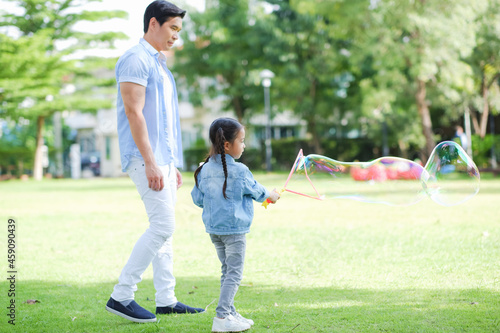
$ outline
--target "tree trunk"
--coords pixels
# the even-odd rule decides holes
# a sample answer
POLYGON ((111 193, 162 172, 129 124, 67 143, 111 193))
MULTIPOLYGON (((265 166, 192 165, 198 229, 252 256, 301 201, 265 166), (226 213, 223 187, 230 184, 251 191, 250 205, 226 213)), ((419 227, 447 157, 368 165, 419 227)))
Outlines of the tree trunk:
POLYGON ((470 113, 474 130, 474 133, 478 134, 479 132, 480 134, 480 127, 479 123, 477 119, 477 113, 473 107, 469 106, 470 113))
POLYGON ((419 115, 421 119, 423 135, 424 135, 426 143, 425 148, 422 155, 423 163, 425 164, 435 146, 435 142, 433 137, 432 124, 430 113, 429 109, 426 102, 426 85, 424 81, 420 79, 417 79, 417 91, 415 96, 419 115))
POLYGON ((312 136, 314 153, 318 154, 322 154, 323 152, 320 141, 316 124, 316 119, 314 107, 315 106, 316 88, 316 84, 317 82, 315 78, 311 78, 310 91, 311 105, 310 116, 308 120, 308 129, 312 136))
POLYGON ((22 177, 24 173, 24 163, 23 159, 20 159, 18 162, 18 173, 20 177, 22 177))
POLYGON ((483 140, 486 134, 487 126, 489 113, 488 94, 488 88, 486 80, 483 73, 483 78, 481 86, 481 92, 483 103, 483 108, 480 123, 480 130, 479 135, 483 140))
POLYGON ((236 116, 239 122, 242 123, 243 118, 244 114, 244 110, 242 108, 240 101, 239 96, 235 96, 232 98, 232 102, 236 115, 236 116))
POLYGON ((314 114, 312 114, 312 115, 308 120, 308 130, 310 134, 311 132, 312 138, 312 143, 315 155, 316 154, 323 154, 323 150, 321 146, 319 136, 317 132, 318 132, 316 126, 316 122, 314 118, 314 114))
POLYGON ((400 157, 407 159, 408 159, 408 145, 402 140, 398 140, 398 145, 400 152, 400 157))
POLYGON ((36 147, 35 154, 33 171, 33 175, 35 180, 41 180, 43 177, 42 155, 43 137, 44 116, 39 116, 37 119, 37 126, 36 147))

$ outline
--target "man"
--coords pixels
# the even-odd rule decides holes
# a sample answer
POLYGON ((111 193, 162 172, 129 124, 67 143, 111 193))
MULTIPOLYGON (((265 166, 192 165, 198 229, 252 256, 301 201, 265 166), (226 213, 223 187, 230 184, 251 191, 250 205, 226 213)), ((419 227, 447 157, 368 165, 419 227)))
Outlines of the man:
POLYGON ((155 315, 137 304, 134 300, 134 293, 145 269, 152 263, 154 284, 156 291, 156 314, 177 313, 196 313, 205 311, 200 308, 194 308, 178 302, 175 296, 174 289, 172 238, 175 226, 174 208, 176 197, 176 191, 182 184, 182 177, 176 167, 182 167, 182 158, 181 136, 177 96, 174 78, 167 67, 165 55, 161 52, 170 49, 179 36, 185 11, 164 0, 151 2, 144 14, 144 36, 137 45, 126 52, 118 61, 116 67, 116 78, 118 85, 117 110, 119 140, 122 169, 126 171, 136 186, 145 206, 149 220, 149 227, 136 243, 106 306, 108 311, 135 322, 153 322, 157 320, 155 315))

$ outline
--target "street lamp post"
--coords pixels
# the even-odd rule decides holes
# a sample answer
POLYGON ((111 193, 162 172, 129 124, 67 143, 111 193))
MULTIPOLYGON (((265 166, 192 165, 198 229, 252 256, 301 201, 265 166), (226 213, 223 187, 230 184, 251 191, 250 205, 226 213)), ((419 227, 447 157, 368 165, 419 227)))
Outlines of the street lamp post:
POLYGON ((265 104, 266 124, 265 146, 266 152, 266 169, 269 173, 272 169, 271 160, 272 155, 271 136, 271 120, 270 97, 270 93, 271 79, 275 76, 273 72, 269 70, 265 69, 266 70, 261 71, 260 76, 262 80, 262 84, 264 88, 264 100, 265 104))

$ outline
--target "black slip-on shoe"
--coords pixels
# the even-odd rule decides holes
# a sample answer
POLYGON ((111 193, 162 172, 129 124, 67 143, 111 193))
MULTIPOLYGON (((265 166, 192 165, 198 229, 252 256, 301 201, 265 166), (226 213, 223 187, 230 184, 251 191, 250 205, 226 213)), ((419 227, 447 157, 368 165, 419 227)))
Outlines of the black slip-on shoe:
POLYGON ((110 298, 106 305, 106 310, 112 313, 134 322, 141 323, 156 322, 157 318, 154 314, 138 305, 135 301, 130 302, 130 304, 126 306, 123 305, 112 298, 110 298))
POLYGON ((178 303, 173 307, 165 306, 167 307, 157 307, 156 310, 156 314, 169 314, 173 313, 182 314, 186 313, 191 314, 200 313, 205 312, 205 310, 201 308, 196 308, 188 306, 180 302, 176 302, 178 303))

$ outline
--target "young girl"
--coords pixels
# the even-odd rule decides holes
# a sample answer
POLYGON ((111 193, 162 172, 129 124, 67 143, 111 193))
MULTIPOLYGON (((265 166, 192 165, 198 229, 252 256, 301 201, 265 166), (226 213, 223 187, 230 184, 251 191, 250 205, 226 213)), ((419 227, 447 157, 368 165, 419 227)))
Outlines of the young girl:
POLYGON ((253 325, 253 321, 242 317, 236 310, 234 306, 234 298, 240 284, 242 277, 246 245, 246 235, 249 231, 253 216, 253 200, 262 202, 268 198, 274 203, 281 197, 275 190, 271 192, 255 181, 251 172, 244 164, 234 161, 242 156, 244 149, 245 129, 239 122, 230 118, 219 118, 212 123, 209 132, 210 140, 212 144, 209 155, 204 163, 196 171, 194 175, 196 184, 191 193, 194 203, 203 209, 202 218, 206 228, 216 249, 218 257, 222 265, 221 287, 219 301, 216 310, 217 317, 213 319, 212 332, 239 332, 247 330, 253 325))

